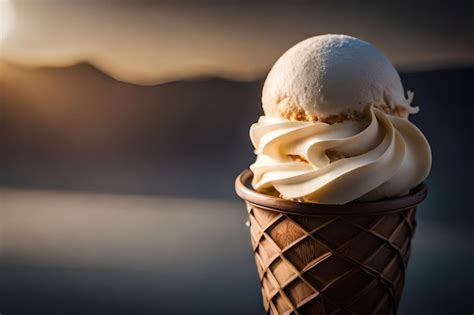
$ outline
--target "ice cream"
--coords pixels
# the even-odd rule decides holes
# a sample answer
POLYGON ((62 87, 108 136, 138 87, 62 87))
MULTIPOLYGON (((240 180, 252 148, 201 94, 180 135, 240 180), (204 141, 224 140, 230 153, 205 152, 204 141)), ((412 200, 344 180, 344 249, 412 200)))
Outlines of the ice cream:
POLYGON ((396 113, 404 117, 419 110, 410 106, 413 94, 408 92, 408 98, 405 98, 403 87, 397 72, 388 59, 372 45, 356 38, 344 35, 323 35, 307 39, 295 45, 282 55, 272 68, 266 79, 263 90, 262 101, 265 115, 273 117, 280 117, 294 120, 323 121, 346 118, 350 118, 366 108, 370 103, 389 112, 396 113))
POLYGON ((258 159, 250 167, 254 174, 252 185, 258 191, 277 194, 283 198, 291 200, 332 204, 343 204, 356 200, 377 200, 406 194, 426 178, 431 168, 431 151, 426 138, 408 119, 409 114, 417 112, 418 108, 411 107, 412 93, 406 97, 399 75, 386 57, 372 45, 353 37, 342 35, 324 35, 310 38, 295 45, 280 57, 271 70, 264 84, 262 99, 264 114, 251 128, 250 135, 258 159))

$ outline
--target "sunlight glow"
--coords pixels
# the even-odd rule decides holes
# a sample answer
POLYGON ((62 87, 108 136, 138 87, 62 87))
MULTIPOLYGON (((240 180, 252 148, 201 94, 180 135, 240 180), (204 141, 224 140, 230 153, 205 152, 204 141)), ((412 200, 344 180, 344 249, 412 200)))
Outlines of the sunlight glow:
POLYGON ((7 36, 13 25, 14 19, 14 12, 12 4, 10 0, 0 0, 0 42, 4 40, 7 36))

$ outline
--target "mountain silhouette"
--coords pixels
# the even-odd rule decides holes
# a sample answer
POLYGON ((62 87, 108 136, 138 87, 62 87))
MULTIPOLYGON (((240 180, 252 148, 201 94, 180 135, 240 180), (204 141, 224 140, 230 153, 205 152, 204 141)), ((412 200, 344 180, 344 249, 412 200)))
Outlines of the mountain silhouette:
POLYGON ((252 150, 248 137, 248 128, 260 114, 260 96, 261 82, 237 82, 215 78, 200 78, 188 81, 173 82, 151 87, 128 84, 114 80, 89 64, 83 63, 66 68, 29 68, 3 63, 0 68, 4 74, 1 79, 2 94, 1 103, 2 113, 1 162, 2 168, 1 185, 116 192, 191 195, 196 196, 231 196, 232 187, 223 187, 221 178, 226 177, 231 183, 236 174, 251 162, 252 150))

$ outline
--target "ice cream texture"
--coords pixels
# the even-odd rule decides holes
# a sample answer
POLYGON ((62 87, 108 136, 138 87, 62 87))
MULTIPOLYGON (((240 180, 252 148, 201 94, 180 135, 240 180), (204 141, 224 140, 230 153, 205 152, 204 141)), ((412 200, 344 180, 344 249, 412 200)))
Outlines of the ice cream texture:
POLYGON ((256 162, 250 167, 254 174, 252 185, 258 191, 277 194, 284 199, 331 204, 343 204, 353 201, 372 201, 406 194, 428 176, 431 166, 431 152, 428 142, 419 129, 408 120, 408 115, 417 112, 419 108, 411 107, 413 92, 406 97, 399 75, 393 66, 383 54, 369 43, 347 35, 324 35, 310 38, 298 43, 281 56, 272 68, 264 84, 262 102, 265 115, 250 127, 250 135, 257 157, 256 162))

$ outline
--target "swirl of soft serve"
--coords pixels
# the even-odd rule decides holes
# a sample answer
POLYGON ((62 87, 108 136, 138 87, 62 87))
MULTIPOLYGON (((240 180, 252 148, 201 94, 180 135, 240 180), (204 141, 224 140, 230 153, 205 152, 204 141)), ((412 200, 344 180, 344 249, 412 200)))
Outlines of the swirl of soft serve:
POLYGON ((385 56, 369 43, 344 35, 324 35, 310 38, 292 47, 275 63, 264 84, 262 101, 265 114, 250 128, 250 136, 258 158, 250 167, 253 172, 252 186, 258 191, 278 194, 284 199, 331 204, 343 204, 356 200, 368 201, 403 195, 420 183, 428 176, 431 165, 431 152, 428 142, 419 129, 408 120, 408 114, 415 113, 418 109, 410 106, 413 93, 406 98, 397 72, 385 56))

